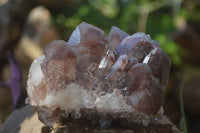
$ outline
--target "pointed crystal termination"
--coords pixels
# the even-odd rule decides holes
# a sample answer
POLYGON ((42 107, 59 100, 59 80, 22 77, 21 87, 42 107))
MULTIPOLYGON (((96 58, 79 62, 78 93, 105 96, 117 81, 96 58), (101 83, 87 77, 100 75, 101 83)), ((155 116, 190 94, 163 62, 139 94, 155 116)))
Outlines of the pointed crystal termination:
POLYGON ((64 118, 65 120, 76 119, 82 119, 93 120, 93 118, 101 120, 109 118, 109 120, 121 118, 136 121, 140 120, 143 121, 150 118, 154 119, 158 115, 160 114, 160 109, 162 106, 164 95, 164 87, 166 86, 169 74, 171 61, 170 59, 159 46, 158 42, 151 40, 150 36, 143 33, 136 33, 131 36, 116 27, 112 27, 108 39, 103 31, 96 27, 83 22, 75 29, 67 43, 60 40, 54 41, 47 46, 45 50, 45 54, 35 60, 30 67, 28 82, 27 80, 28 103, 36 108, 40 120, 47 125, 51 125, 60 118, 64 118))
POLYGON ((117 27, 115 26, 113 26, 110 31, 108 38, 109 46, 112 50, 115 50, 125 37, 130 36, 128 34, 117 27))
POLYGON ((64 88, 66 85, 67 84, 74 79, 74 76, 76 72, 76 57, 74 52, 70 46, 64 41, 59 40, 57 41, 53 41, 52 43, 48 44, 45 50, 45 60, 44 65, 42 68, 45 73, 45 79, 48 84, 48 86, 51 90, 64 89, 64 88))
POLYGON ((112 66, 115 60, 115 56, 113 51, 110 49, 108 49, 106 53, 105 58, 104 56, 100 63, 98 67, 99 68, 103 68, 110 69, 112 66))
POLYGON ((151 40, 150 36, 148 35, 143 34, 145 33, 136 33, 131 36, 126 37, 117 48, 117 52, 119 56, 125 54, 129 55, 130 57, 134 57, 138 59, 139 62, 142 62, 144 58, 155 46, 155 45, 150 42, 151 40))
POLYGON ((107 78, 111 78, 117 73, 115 72, 120 72, 124 70, 128 62, 128 58, 127 55, 121 55, 112 67, 111 71, 108 76, 107 78))
POLYGON ((155 48, 155 49, 150 52, 148 56, 146 56, 143 62, 147 63, 151 68, 153 72, 153 75, 160 80, 161 88, 164 89, 168 82, 168 79, 170 70, 171 62, 170 58, 166 55, 162 49, 158 47, 155 48))
POLYGON ((92 63, 99 63, 101 59, 103 54, 104 54, 108 44, 106 35, 105 34, 102 30, 92 25, 91 25, 84 22, 80 24, 73 33, 68 42, 68 44, 72 45, 75 50, 77 57, 77 67, 78 71, 83 72, 85 72, 86 71, 88 66, 92 63))
POLYGON ((25 101, 27 102, 33 106, 42 105, 44 104, 44 100, 46 96, 47 90, 48 89, 46 83, 46 82, 44 78, 44 73, 42 72, 41 65, 44 62, 45 56, 43 55, 35 59, 30 68, 28 77, 27 86, 27 90, 28 96, 29 98, 25 101))
POLYGON ((95 76, 99 77, 100 78, 104 78, 108 75, 104 75, 107 74, 109 72, 115 62, 116 58, 115 60, 115 54, 113 50, 109 49, 106 51, 106 53, 104 57, 103 57, 99 64, 98 68, 95 72, 95 76))

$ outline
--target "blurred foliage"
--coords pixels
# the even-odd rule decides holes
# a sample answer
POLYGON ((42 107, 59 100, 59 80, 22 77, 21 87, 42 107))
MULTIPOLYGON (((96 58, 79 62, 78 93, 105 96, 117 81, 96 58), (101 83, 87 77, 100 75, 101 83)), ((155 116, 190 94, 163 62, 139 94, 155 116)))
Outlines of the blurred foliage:
POLYGON ((186 73, 183 78, 180 86, 179 95, 180 107, 181 113, 181 117, 179 126, 182 132, 183 131, 184 133, 188 133, 187 125, 185 113, 184 107, 183 96, 183 90, 185 81, 187 77, 186 73))
POLYGON ((185 50, 181 49, 173 40, 171 35, 173 31, 177 28, 177 22, 178 18, 191 19, 195 19, 199 17, 200 12, 199 8, 193 8, 197 5, 192 4, 195 3, 188 0, 167 0, 169 1, 163 0, 85 0, 80 2, 80 7, 70 16, 64 13, 59 15, 53 16, 52 24, 58 26, 63 32, 63 37, 67 40, 71 33, 80 22, 84 21, 90 23, 104 30, 108 34, 111 27, 114 25, 120 28, 126 32, 130 34, 140 31, 145 32, 151 35, 152 39, 159 41, 160 45, 167 54, 171 57, 173 65, 178 65, 176 66, 182 65, 181 55, 184 54, 185 50))

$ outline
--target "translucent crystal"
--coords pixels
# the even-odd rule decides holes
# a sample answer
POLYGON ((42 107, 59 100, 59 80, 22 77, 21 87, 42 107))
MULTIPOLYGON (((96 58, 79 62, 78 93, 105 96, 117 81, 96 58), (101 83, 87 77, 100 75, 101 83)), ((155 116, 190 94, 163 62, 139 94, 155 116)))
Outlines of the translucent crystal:
POLYGON ((56 41, 51 42, 53 43, 48 44, 45 50, 45 60, 42 69, 45 73, 45 79, 48 84, 48 87, 52 90, 57 89, 55 90, 62 89, 63 89, 67 83, 68 83, 74 79, 76 71, 76 57, 74 52, 70 46, 65 42, 60 40, 56 41))
POLYGON ((126 100, 124 99, 123 95, 120 94, 119 90, 115 89, 114 89, 112 93, 106 94, 104 96, 98 97, 95 101, 95 105, 97 109, 101 112, 120 112, 125 111, 129 112, 133 111, 132 107, 131 106, 126 104, 126 100))
POLYGON ((153 49, 154 49, 155 45, 156 44, 151 43, 151 39, 149 35, 145 35, 144 33, 136 33, 131 36, 126 37, 117 48, 117 51, 118 55, 128 54, 130 57, 134 57, 138 59, 139 62, 142 62, 145 56, 153 49))
POLYGON ((109 47, 113 50, 115 50, 125 37, 130 36, 128 34, 117 27, 115 26, 113 26, 110 31, 108 38, 109 43, 109 47))
POLYGON ((112 119, 144 119, 141 121, 144 125, 148 125, 150 118, 153 118, 161 113, 161 111, 164 95, 164 88, 167 83, 171 62, 169 58, 159 46, 158 42, 151 40, 150 36, 143 33, 136 33, 131 36, 116 27, 112 27, 108 39, 103 31, 96 27, 83 22, 75 30, 67 42, 59 40, 48 44, 45 50, 45 54, 35 60, 30 67, 28 82, 27 80, 28 103, 36 108, 40 120, 47 125, 52 125, 53 123, 61 118, 66 120, 77 119, 85 119, 90 120, 93 122, 97 120, 101 127, 109 127, 112 122, 112 119))
POLYGON ((32 85, 38 86, 42 80, 43 76, 44 76, 42 71, 41 68, 40 64, 41 64, 44 59, 44 55, 43 55, 39 57, 33 62, 33 63, 30 68, 30 72, 29 77, 31 77, 32 80, 30 81, 34 84, 32 85))
POLYGON ((142 32, 138 32, 134 34, 131 36, 136 37, 142 37, 142 39, 146 40, 151 41, 151 39, 150 35, 146 34, 142 32))
POLYGON ((160 87, 159 87, 152 77, 153 76, 151 68, 146 64, 140 63, 135 65, 129 70, 129 71, 126 77, 126 82, 128 89, 127 87, 126 93, 129 97, 128 96, 128 100, 130 103, 134 108, 135 109, 141 112, 143 112, 147 114, 156 114, 159 110, 162 104, 163 98, 163 92, 160 87))
POLYGON ((84 22, 80 24, 73 33, 68 42, 75 50, 77 57, 77 70, 81 72, 83 72, 87 71, 87 67, 92 63, 99 63, 107 47, 107 38, 104 32, 100 29, 92 25, 91 25, 84 22))
MULTIPOLYGON (((170 71, 171 61, 170 59, 164 52, 160 47, 158 47, 156 48, 149 53, 148 62, 146 62, 151 68, 153 72, 153 75, 160 80, 161 88, 164 89, 168 82, 169 73, 170 71)), ((145 59, 147 58, 146 56, 145 59)))
POLYGON ((141 39, 141 37, 135 37, 129 36, 125 38, 117 48, 117 51, 118 55, 129 54, 134 46, 138 44, 141 39))
POLYGON ((98 68, 95 73, 97 73, 94 75, 100 78, 104 78, 108 75, 106 75, 110 70, 115 62, 116 58, 115 60, 115 54, 113 50, 109 49, 108 49, 105 55, 102 59, 98 66, 98 68))
POLYGON ((98 67, 99 68, 103 68, 110 69, 112 66, 115 60, 115 56, 113 51, 110 49, 108 49, 106 53, 106 54, 105 58, 104 56, 100 63, 98 67))
POLYGON ((44 99, 46 95, 47 89, 48 89, 46 85, 46 82, 44 78, 44 75, 41 69, 41 64, 43 63, 45 56, 43 55, 41 56, 36 59, 35 60, 32 64, 30 68, 28 78, 27 85, 27 89, 28 97, 29 97, 27 101, 28 101, 28 103, 34 106, 37 105, 43 105, 44 99))
POLYGON ((126 66, 128 62, 128 58, 127 55, 121 55, 112 67, 110 74, 107 76, 110 76, 106 78, 111 78, 115 75, 117 71, 123 71, 126 66))
POLYGON ((152 71, 150 67, 146 64, 142 63, 139 63, 133 66, 132 67, 127 73, 126 78, 125 76, 127 87, 128 85, 128 90, 126 92, 127 95, 129 95, 133 93, 133 91, 140 89, 146 89, 147 85, 148 87, 150 83, 150 79, 152 75, 152 71))

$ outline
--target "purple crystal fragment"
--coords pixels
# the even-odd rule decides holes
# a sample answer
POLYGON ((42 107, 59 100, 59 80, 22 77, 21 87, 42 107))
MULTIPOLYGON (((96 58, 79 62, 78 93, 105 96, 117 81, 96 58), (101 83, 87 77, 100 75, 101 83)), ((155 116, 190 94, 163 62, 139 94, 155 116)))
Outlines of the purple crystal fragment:
POLYGON ((109 46, 112 50, 115 50, 125 37, 130 36, 128 34, 117 27, 115 26, 113 26, 110 31, 108 38, 109 46))
POLYGON ((138 63, 131 68, 127 74, 126 78, 126 82, 127 86, 126 95, 128 95, 128 102, 137 110, 144 113, 149 114, 156 114, 159 110, 162 104, 163 98, 163 92, 156 82, 152 78, 152 71, 150 67, 146 64, 142 63, 138 63))
POLYGON ((117 48, 117 51, 118 55, 129 54, 134 46, 138 44, 141 39, 141 37, 135 37, 129 36, 125 38, 117 48))
POLYGON ((132 67, 127 73, 126 78, 125 76, 127 86, 128 88, 126 92, 127 95, 129 95, 133 93, 133 91, 140 89, 146 88, 146 86, 149 86, 149 81, 151 77, 152 73, 152 71, 150 67, 146 64, 142 63, 139 63, 133 66, 132 67))
POLYGON ((164 89, 168 82, 169 73, 171 64, 171 60, 170 59, 164 52, 160 47, 156 47, 155 49, 150 52, 148 56, 145 57, 144 62, 148 64, 151 68, 153 72, 153 75, 160 80, 161 88, 163 88, 164 89))
POLYGON ((155 45, 150 42, 150 38, 149 36, 142 33, 137 33, 131 36, 126 37, 117 48, 117 52, 119 56, 125 54, 129 55, 130 57, 134 57, 138 59, 139 62, 142 62, 144 58, 155 46, 155 45))
POLYGON ((112 78, 116 73, 118 70, 120 72, 124 70, 128 62, 128 58, 127 55, 121 55, 112 67, 111 71, 109 75, 109 78, 112 78))
POLYGON ((84 22, 80 24, 73 33, 68 42, 75 50, 77 57, 77 67, 78 71, 83 72, 85 72, 88 66, 92 63, 99 63, 102 56, 104 54, 108 44, 106 35, 105 34, 102 30, 90 24, 84 22))
POLYGON ((29 78, 27 82, 28 102, 37 109, 41 121, 47 125, 51 125, 60 118, 69 119, 85 119, 92 120, 93 118, 98 116, 101 120, 107 119, 108 115, 110 120, 117 118, 128 118, 135 114, 140 114, 141 116, 154 117, 159 114, 163 102, 164 94, 164 87, 166 86, 169 74, 171 61, 169 58, 159 46, 158 42, 151 40, 150 36, 143 33, 136 33, 131 36, 116 27, 112 27, 108 39, 103 31, 96 27, 83 22, 75 29, 67 43, 64 41, 54 41, 47 46, 45 50, 45 54, 35 60, 31 66, 29 74, 29 78))
POLYGON ((115 60, 115 52, 113 50, 109 49, 108 49, 105 55, 102 59, 98 66, 98 69, 96 70, 95 71, 96 74, 95 75, 100 78, 104 78, 108 75, 106 75, 110 70, 115 62, 116 58, 115 60))
POLYGON ((129 58, 128 63, 126 67, 126 71, 129 71, 132 66, 138 63, 138 59, 134 57, 133 58, 129 58))

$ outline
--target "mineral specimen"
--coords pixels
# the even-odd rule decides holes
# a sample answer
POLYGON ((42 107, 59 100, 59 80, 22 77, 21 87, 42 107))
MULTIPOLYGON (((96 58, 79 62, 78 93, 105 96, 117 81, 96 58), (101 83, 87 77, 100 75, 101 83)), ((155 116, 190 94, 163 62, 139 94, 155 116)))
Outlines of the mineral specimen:
POLYGON ((40 120, 47 125, 51 125, 60 119, 85 119, 93 121, 96 120, 106 127, 108 127, 112 119, 120 119, 124 118, 130 121, 147 121, 151 118, 154 118, 161 113, 164 94, 164 89, 167 83, 170 69, 171 60, 159 46, 158 42, 151 40, 150 36, 143 33, 136 33, 131 36, 116 27, 112 27, 108 39, 103 31, 98 28, 84 22, 83 22, 75 30, 67 42, 59 40, 48 44, 45 50, 45 54, 37 58, 32 64, 30 68, 29 77, 27 83, 27 89, 28 97, 26 102, 35 107, 38 112, 40 120))

